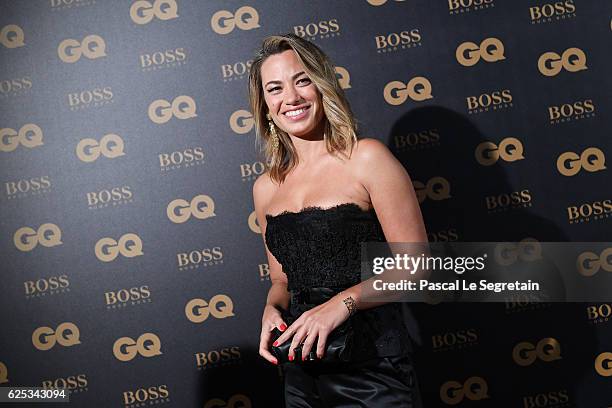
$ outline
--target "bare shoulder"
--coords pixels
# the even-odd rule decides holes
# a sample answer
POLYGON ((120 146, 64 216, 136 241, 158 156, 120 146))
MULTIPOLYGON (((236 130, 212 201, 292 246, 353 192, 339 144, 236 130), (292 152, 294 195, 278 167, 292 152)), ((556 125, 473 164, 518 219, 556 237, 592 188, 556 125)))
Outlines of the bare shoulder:
POLYGON ((385 144, 379 140, 374 138, 364 138, 359 140, 354 150, 356 164, 361 166, 367 164, 374 164, 382 160, 388 160, 394 158, 393 154, 385 144))
POLYGON ((253 185, 253 196, 254 202, 256 207, 267 207, 267 199, 272 196, 277 187, 275 183, 272 180, 268 172, 265 172, 256 179, 253 185))

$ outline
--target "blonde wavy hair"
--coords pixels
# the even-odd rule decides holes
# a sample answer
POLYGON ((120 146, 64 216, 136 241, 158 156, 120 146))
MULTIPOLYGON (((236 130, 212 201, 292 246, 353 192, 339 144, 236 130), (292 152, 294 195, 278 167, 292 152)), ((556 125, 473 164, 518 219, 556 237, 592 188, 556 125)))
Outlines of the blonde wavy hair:
POLYGON ((266 115, 268 110, 264 97, 264 92, 261 76, 261 66, 268 57, 289 50, 295 51, 298 60, 303 66, 305 72, 316 87, 321 95, 324 114, 324 136, 327 151, 331 154, 339 153, 350 158, 353 147, 357 140, 357 124, 343 90, 338 82, 334 68, 329 59, 318 46, 292 33, 282 35, 274 35, 266 37, 263 41, 252 62, 249 73, 249 101, 254 120, 256 132, 256 146, 265 157, 264 164, 272 180, 279 184, 283 182, 288 172, 298 164, 299 160, 297 153, 290 138, 286 132, 276 126, 276 132, 279 138, 279 143, 277 151, 273 149, 266 115))

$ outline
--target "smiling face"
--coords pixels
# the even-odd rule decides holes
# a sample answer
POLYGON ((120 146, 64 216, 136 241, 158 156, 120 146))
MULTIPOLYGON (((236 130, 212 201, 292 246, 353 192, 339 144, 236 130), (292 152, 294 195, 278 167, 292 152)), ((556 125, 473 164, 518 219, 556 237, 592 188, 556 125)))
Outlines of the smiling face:
POLYGON ((263 63, 261 67, 261 76, 265 100, 270 114, 275 124, 290 135, 298 137, 311 139, 321 137, 318 132, 322 133, 323 117, 323 110, 321 96, 316 87, 309 78, 293 50, 288 50, 269 56, 263 63))

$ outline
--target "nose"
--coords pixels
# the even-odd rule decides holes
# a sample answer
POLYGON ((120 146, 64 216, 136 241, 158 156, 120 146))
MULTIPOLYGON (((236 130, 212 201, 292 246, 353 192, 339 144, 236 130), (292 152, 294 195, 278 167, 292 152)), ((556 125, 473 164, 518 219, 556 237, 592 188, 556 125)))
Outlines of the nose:
POLYGON ((298 90, 295 86, 291 85, 286 88, 286 103, 292 105, 300 102, 301 101, 301 97, 298 90))

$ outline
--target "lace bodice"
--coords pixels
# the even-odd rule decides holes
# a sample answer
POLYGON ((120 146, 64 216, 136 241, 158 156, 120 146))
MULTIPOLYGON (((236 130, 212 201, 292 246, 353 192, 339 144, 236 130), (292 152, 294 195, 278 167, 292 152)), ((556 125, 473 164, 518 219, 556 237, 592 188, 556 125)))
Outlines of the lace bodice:
POLYGON ((268 248, 282 266, 288 278, 288 290, 294 290, 315 287, 346 288, 359 283, 361 279, 361 242, 372 241, 385 241, 384 233, 373 209, 364 210, 355 203, 344 203, 329 208, 307 207, 297 212, 285 211, 276 215, 266 215, 267 225, 265 237, 268 248))

